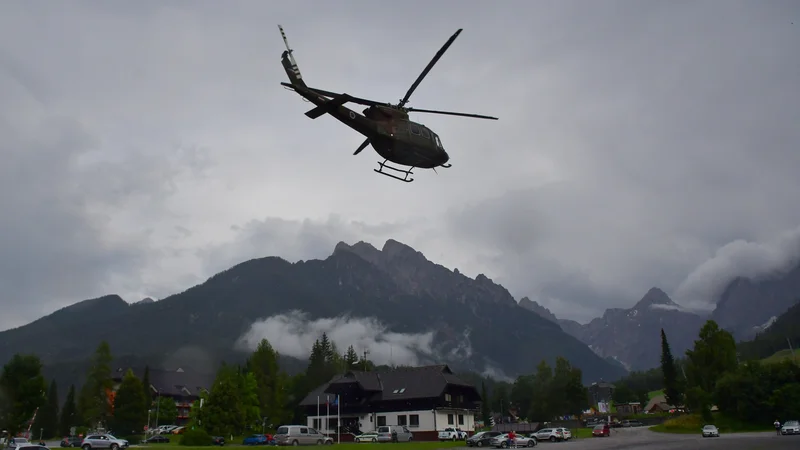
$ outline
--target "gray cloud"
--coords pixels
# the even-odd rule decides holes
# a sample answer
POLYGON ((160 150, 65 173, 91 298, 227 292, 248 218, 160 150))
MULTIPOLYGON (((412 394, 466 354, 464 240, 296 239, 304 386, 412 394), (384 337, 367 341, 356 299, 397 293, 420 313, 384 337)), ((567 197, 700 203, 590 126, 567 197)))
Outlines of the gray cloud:
POLYGON ((766 245, 800 224, 800 210, 796 206, 800 104, 798 47, 797 6, 792 1, 684 3, 517 1, 496 9, 480 2, 405 2, 403 15, 379 2, 351 1, 345 6, 315 2, 222 4, 211 1, 89 4, 28 1, 0 4, 0 220, 0 287, 4 308, 0 328, 19 325, 73 301, 114 291, 131 300, 169 295, 243 259, 276 254, 291 260, 327 256, 337 241, 382 243, 389 236, 412 245, 433 260, 475 276, 479 271, 507 285, 515 295, 534 297, 558 315, 586 320, 610 306, 628 306, 655 284, 696 307, 708 304, 715 280, 737 271, 758 274, 793 255, 767 251, 765 256, 733 256, 733 247, 766 245), (396 183, 372 173, 377 157, 369 151, 350 157, 361 138, 329 117, 311 121, 302 115, 309 105, 277 85, 286 78, 278 59, 283 46, 274 22, 284 24, 304 76, 312 85, 385 101, 397 101, 452 31, 463 26, 464 32, 412 97, 412 106, 495 114, 499 122, 421 115, 415 117, 437 131, 453 159, 453 169, 418 174, 413 184, 396 183))

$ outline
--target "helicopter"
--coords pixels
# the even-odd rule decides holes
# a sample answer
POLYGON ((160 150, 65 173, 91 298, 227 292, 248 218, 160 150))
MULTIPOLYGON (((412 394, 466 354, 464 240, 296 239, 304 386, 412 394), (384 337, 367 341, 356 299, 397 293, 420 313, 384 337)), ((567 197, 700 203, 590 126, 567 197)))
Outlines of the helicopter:
POLYGON ((338 120, 367 138, 362 143, 352 155, 357 155, 369 145, 384 159, 374 171, 404 182, 412 182, 413 168, 430 169, 436 171, 436 167, 451 168, 450 158, 445 150, 439 137, 434 131, 420 123, 409 120, 409 112, 429 113, 495 120, 499 118, 483 115, 444 111, 421 109, 405 106, 420 83, 464 29, 459 29, 450 37, 425 68, 401 100, 396 104, 375 101, 357 97, 344 93, 337 93, 307 86, 299 69, 282 26, 278 25, 286 47, 282 54, 282 64, 291 83, 281 82, 284 87, 297 93, 307 101, 312 103, 316 106, 305 113, 308 118, 315 119, 325 114, 329 114, 338 120), (361 114, 344 106, 347 102, 367 106, 361 114), (391 166, 388 162, 407 167, 407 169, 391 166), (384 171, 385 169, 399 173, 403 177, 384 171))

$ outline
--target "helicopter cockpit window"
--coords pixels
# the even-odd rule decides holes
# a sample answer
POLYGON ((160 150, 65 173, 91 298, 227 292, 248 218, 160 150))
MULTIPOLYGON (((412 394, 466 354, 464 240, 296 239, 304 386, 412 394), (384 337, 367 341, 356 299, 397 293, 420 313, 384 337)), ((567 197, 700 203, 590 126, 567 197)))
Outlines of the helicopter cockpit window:
POLYGON ((420 130, 418 125, 416 124, 411 123, 410 126, 410 130, 412 134, 418 135, 420 134, 420 130))
POLYGON ((439 135, 433 134, 434 139, 437 146, 437 147, 442 148, 443 148, 442 144, 438 136, 439 135))
POLYGON ((423 127, 421 127, 422 136, 427 139, 431 139, 430 132, 427 128, 423 127))

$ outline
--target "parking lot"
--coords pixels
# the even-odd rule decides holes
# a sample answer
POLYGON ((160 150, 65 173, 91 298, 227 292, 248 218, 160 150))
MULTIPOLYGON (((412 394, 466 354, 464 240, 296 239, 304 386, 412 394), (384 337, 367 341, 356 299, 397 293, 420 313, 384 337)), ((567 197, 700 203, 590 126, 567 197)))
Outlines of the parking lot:
MULTIPOLYGON (((800 436, 778 436, 773 432, 724 434, 717 438, 702 438, 699 432, 695 435, 656 433, 645 427, 615 429, 609 438, 590 438, 574 439, 567 442, 540 442, 536 448, 545 450, 552 447, 553 450, 563 447, 570 450, 588 449, 599 450, 607 449, 644 450, 650 450, 683 449, 687 450, 704 449, 746 450, 770 449, 771 450, 796 449, 800 448, 800 436)), ((466 449, 466 447, 459 447, 459 450, 466 449)))

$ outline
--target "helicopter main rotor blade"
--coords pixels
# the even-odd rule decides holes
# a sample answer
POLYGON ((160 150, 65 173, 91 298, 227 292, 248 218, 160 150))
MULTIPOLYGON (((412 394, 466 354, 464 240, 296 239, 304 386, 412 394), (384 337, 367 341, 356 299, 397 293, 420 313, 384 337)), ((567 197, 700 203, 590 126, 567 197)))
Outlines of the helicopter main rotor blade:
POLYGON ((458 29, 448 40, 436 54, 412 85, 398 105, 402 107, 407 103, 412 94, 421 82, 446 51, 449 47, 463 30, 464 29, 458 29))
POLYGON ((464 113, 444 111, 432 110, 420 109, 410 108, 406 108, 410 112, 417 112, 438 114, 447 115, 477 118, 495 120, 500 120, 496 117, 483 115, 464 113))
POLYGON ((366 139, 356 150, 353 154, 353 155, 357 155, 358 154, 369 145, 370 141, 369 139, 366 139))

